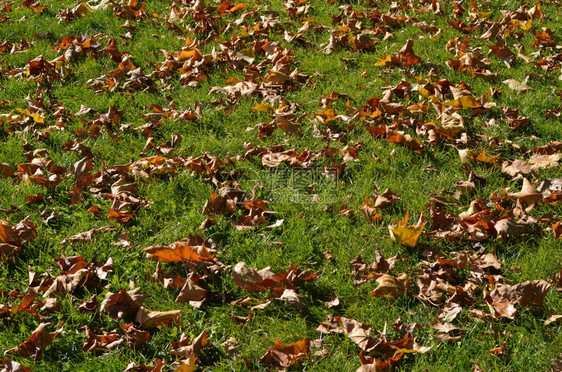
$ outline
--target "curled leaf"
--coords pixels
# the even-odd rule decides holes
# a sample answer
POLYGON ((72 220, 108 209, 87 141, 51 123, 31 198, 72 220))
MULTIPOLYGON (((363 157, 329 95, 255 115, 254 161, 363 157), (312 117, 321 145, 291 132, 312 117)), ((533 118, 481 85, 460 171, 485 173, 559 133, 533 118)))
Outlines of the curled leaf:
POLYGON ((424 228, 426 223, 423 219, 423 214, 420 215, 418 222, 414 225, 408 226, 409 210, 408 210, 405 215, 404 219, 397 222, 389 225, 390 238, 394 242, 404 245, 412 247, 416 246, 424 228))

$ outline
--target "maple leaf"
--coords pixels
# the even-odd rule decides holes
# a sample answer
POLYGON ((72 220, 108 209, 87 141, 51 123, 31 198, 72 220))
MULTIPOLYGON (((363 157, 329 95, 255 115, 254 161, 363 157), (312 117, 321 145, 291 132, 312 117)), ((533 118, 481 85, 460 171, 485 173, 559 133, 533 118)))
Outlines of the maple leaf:
POLYGON ((562 323, 562 315, 558 314, 554 314, 547 319, 544 324, 546 326, 550 324, 562 323))
POLYGON ((210 343, 207 339, 207 332, 208 331, 204 330, 190 342, 190 339, 184 334, 182 334, 179 341, 172 343, 170 353, 171 354, 177 357, 184 358, 184 360, 188 360, 190 365, 194 367, 195 363, 195 360, 199 357, 201 350, 204 346, 210 345, 210 343))
POLYGON ((505 353, 508 342, 506 340, 501 346, 488 350, 489 353, 493 355, 500 355, 505 353))
POLYGON ((516 203, 527 206, 526 211, 528 211, 532 209, 538 201, 542 200, 542 195, 530 181, 524 177, 521 191, 513 193, 508 193, 507 196, 518 201, 516 203))
POLYGON ((146 329, 150 329, 162 327, 164 325, 171 326, 171 324, 179 322, 179 316, 182 311, 181 310, 161 311, 153 311, 141 306, 136 314, 135 318, 135 322, 139 323, 141 328, 146 329))
POLYGON ((186 279, 184 284, 174 302, 186 302, 198 309, 201 306, 205 299, 208 291, 195 283, 191 278, 186 279))
POLYGON ((372 293, 372 297, 379 297, 398 298, 402 296, 406 291, 411 292, 408 275, 404 274, 400 274, 397 278, 391 275, 385 274, 381 274, 376 280, 379 285, 372 293))
POLYGON ((522 82, 520 82, 514 79, 508 79, 503 81, 504 84, 508 85, 508 87, 515 91, 519 93, 524 93, 528 91, 534 90, 533 88, 528 85, 526 80, 522 82))
MULTIPOLYGON (((268 267, 258 270, 251 268, 245 266, 244 262, 239 262, 234 268, 232 272, 232 277, 236 285, 245 289, 251 292, 261 292, 267 289, 273 289, 278 291, 277 297, 282 296, 287 288, 291 289, 302 282, 309 281, 314 281, 318 279, 318 275, 309 270, 301 270, 293 266, 290 267, 288 272, 281 272, 275 273, 268 267)), ((293 294, 289 292, 285 294, 289 296, 293 294)))
POLYGON ((260 359, 260 363, 270 365, 274 368, 280 370, 284 370, 294 365, 299 363, 307 357, 310 352, 310 339, 304 339, 289 344, 285 344, 279 340, 276 340, 272 348, 268 349, 265 355, 260 359))
POLYGON ((117 211, 112 208, 110 208, 108 218, 116 220, 119 223, 124 223, 129 220, 134 216, 134 212, 132 211, 117 211))
POLYGON ((408 226, 409 210, 408 210, 405 215, 404 219, 397 222, 389 225, 390 238, 393 241, 407 246, 414 247, 416 246, 420 237, 425 226, 426 222, 423 218, 423 212, 420 216, 418 222, 414 225, 408 226))
POLYGON ((71 237, 67 238, 60 242, 61 245, 66 243, 69 242, 88 241, 92 241, 94 238, 94 236, 103 232, 110 231, 115 231, 119 230, 116 227, 112 226, 102 226, 104 227, 96 228, 83 232, 81 232, 71 237))
POLYGON ((382 194, 375 193, 372 195, 374 202, 374 207, 377 208, 382 209, 387 207, 393 204, 400 199, 400 195, 396 194, 393 193, 390 189, 386 189, 382 194))
POLYGON ((140 288, 136 288, 129 291, 122 290, 116 293, 108 292, 103 302, 101 303, 100 310, 106 313, 111 317, 115 319, 121 319, 132 316, 137 314, 146 296, 140 293, 140 288))
POLYGON ((141 330, 135 327, 133 323, 125 324, 121 323, 120 326, 123 330, 128 343, 132 347, 137 347, 144 344, 150 339, 151 335, 148 331, 141 330))
POLYGON ((190 238, 170 244, 169 246, 165 246, 157 245, 148 247, 144 249, 148 259, 153 261, 166 262, 196 261, 211 260, 214 258, 209 251, 210 246, 208 242, 196 237, 190 237, 190 238))
POLYGON ((98 308, 98 300, 96 295, 91 296, 88 300, 84 302, 78 307, 78 311, 79 311, 84 314, 95 314, 98 308))
POLYGON ((379 60, 375 65, 378 66, 410 66, 419 63, 422 59, 414 53, 413 48, 413 41, 410 39, 408 39, 405 45, 395 54, 386 56, 385 58, 379 60))
POLYGON ((115 331, 109 332, 104 331, 98 328, 92 329, 86 325, 85 330, 86 337, 82 348, 84 351, 88 351, 96 353, 112 350, 122 344, 125 340, 115 331), (94 333, 94 331, 101 332, 101 334, 94 333))
POLYGON ((133 362, 129 363, 126 369, 122 372, 162 372, 162 371, 166 365, 166 361, 156 358, 152 361, 151 366, 141 365, 137 365, 133 362))
POLYGON ((544 280, 535 280, 533 281, 527 281, 513 286, 507 285, 502 285, 496 288, 485 298, 490 308, 497 317, 504 317, 513 319, 517 310, 514 305, 518 303, 522 306, 532 305, 536 307, 541 306, 546 296, 548 290, 552 285, 544 280))
POLYGON ((552 227, 555 239, 562 239, 562 221, 557 221, 556 223, 552 223, 552 227))
POLYGON ((363 262, 361 255, 359 255, 349 263, 355 277, 354 285, 359 285, 364 283, 371 279, 380 277, 380 274, 387 273, 393 269, 397 260, 397 256, 386 259, 377 249, 375 252, 375 259, 373 263, 369 265, 369 264, 363 262))
POLYGON ((52 343, 59 333, 63 330, 62 326, 53 332, 49 332, 44 329, 52 323, 41 323, 33 332, 28 339, 28 340, 13 348, 9 349, 6 353, 13 353, 25 357, 32 356, 36 360, 41 359, 42 353, 48 345, 52 343))

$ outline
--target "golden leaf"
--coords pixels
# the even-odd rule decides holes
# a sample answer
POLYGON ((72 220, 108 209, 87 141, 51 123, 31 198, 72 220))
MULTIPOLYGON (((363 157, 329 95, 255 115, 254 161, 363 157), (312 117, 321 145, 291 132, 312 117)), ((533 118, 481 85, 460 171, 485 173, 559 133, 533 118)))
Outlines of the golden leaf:
POLYGON ((416 225, 408 226, 409 210, 408 210, 403 220, 397 222, 389 225, 389 229, 391 240, 397 243, 408 246, 412 247, 416 246, 426 223, 423 219, 423 215, 421 213, 418 221, 416 225))

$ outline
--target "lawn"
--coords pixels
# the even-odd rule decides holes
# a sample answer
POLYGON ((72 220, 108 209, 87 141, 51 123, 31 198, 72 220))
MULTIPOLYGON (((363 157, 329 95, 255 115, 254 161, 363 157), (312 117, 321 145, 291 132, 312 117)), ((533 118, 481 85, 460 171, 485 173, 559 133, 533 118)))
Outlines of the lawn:
POLYGON ((516 1, 273 1, 109 0, 84 2, 0 0, 0 333, 1 371, 221 371, 240 370, 389 371, 556 371, 562 370, 562 124, 561 2, 556 0, 522 4, 516 1))

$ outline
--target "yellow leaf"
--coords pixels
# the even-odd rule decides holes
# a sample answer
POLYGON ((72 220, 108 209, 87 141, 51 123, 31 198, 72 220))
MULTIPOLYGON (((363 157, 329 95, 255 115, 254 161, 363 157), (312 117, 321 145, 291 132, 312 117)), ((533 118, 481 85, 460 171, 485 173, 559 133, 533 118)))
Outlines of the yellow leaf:
POLYGON ((397 222, 389 225, 390 238, 393 241, 400 244, 412 247, 416 246, 426 223, 423 219, 423 215, 421 213, 418 221, 416 225, 408 226, 409 210, 408 210, 403 220, 397 222))
POLYGON ((176 370, 176 372, 192 372, 196 370, 196 366, 195 361, 196 357, 195 354, 191 354, 188 360, 181 360, 180 364, 176 370))
POLYGON ((469 95, 466 95, 459 98, 459 99, 463 109, 472 108, 476 108, 481 107, 481 104, 477 102, 473 96, 469 95))
POLYGON ((275 110, 273 106, 268 103, 264 102, 262 102, 253 107, 249 108, 254 111, 263 112, 273 111, 275 110))
POLYGON ((479 19, 484 20, 489 18, 492 14, 492 12, 477 12, 479 19))
POLYGON ((443 102, 443 105, 447 106, 451 106, 463 109, 474 108, 478 108, 482 106, 481 104, 477 102, 473 96, 467 95, 456 99, 443 102))
POLYGON ((386 66, 387 64, 387 63, 391 62, 392 58, 392 56, 390 55, 385 56, 387 57, 380 59, 381 58, 376 58, 380 61, 376 63, 375 66, 386 66))
POLYGON ((87 4, 83 2, 81 2, 73 9, 76 14, 81 17, 87 14, 92 11, 92 8, 87 4))
POLYGON ((521 30, 526 31, 530 30, 532 28, 533 24, 532 19, 530 19, 526 21, 521 21, 515 20, 511 22, 516 22, 516 25, 519 26, 521 30))
POLYGON ((422 97, 427 98, 430 96, 430 91, 425 88, 420 86, 418 89, 418 92, 422 97))
POLYGON ((21 109, 17 108, 16 110, 21 113, 29 117, 33 118, 33 120, 37 123, 44 123, 44 117, 40 116, 42 115, 38 113, 32 113, 27 109, 21 109))

